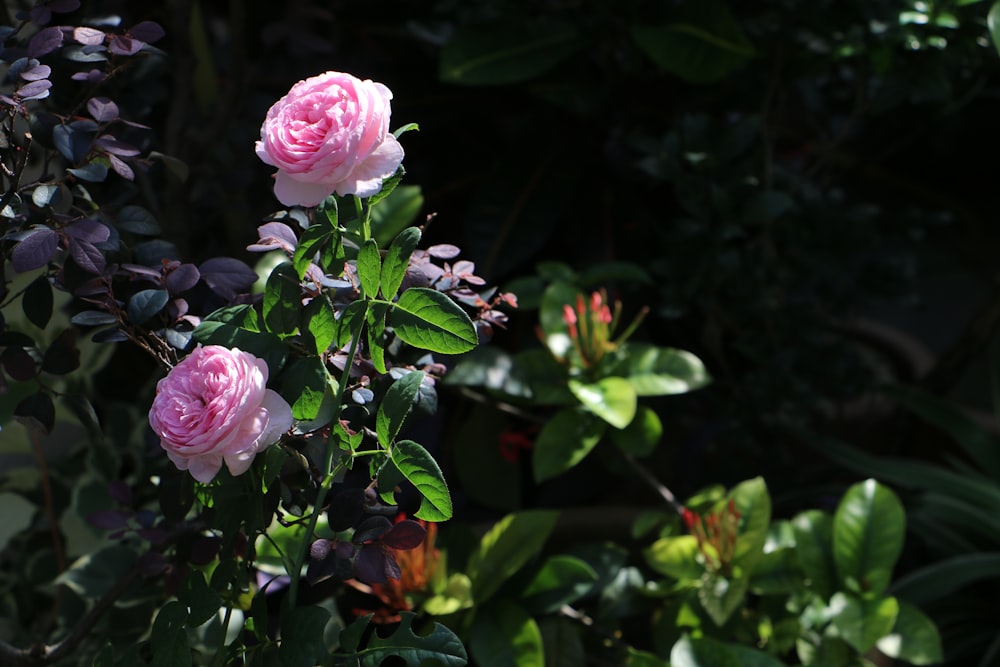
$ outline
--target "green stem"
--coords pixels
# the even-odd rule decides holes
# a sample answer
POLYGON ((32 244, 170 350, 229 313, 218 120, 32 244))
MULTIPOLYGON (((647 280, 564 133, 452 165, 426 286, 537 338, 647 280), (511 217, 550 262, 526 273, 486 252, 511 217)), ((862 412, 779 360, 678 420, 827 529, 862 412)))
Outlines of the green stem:
POLYGON ((355 207, 360 224, 362 239, 363 241, 367 241, 371 236, 371 207, 364 208, 362 199, 360 197, 354 196, 355 207))
POLYGON ((342 399, 347 387, 350 371, 353 366, 361 336, 360 329, 352 339, 344 369, 339 381, 338 390, 334 398, 333 417, 323 468, 324 477, 319 487, 305 537, 295 558, 293 571, 288 572, 291 579, 288 595, 291 609, 295 607, 301 570, 309 551, 322 506, 336 476, 345 466, 342 461, 333 466, 334 451, 338 449, 336 430, 334 426, 339 417, 342 399))

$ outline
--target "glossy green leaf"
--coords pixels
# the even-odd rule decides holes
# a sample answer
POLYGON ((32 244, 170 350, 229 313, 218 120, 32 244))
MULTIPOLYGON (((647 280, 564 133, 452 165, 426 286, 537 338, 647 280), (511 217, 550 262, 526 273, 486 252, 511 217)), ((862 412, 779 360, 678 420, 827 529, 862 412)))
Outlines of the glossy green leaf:
POLYGON ((419 444, 410 440, 401 440, 396 442, 391 451, 391 460, 401 474, 415 487, 422 497, 419 508, 414 514, 417 518, 434 522, 446 521, 452 517, 452 501, 443 474, 434 458, 419 444))
POLYGON ((465 311, 447 296, 435 290, 424 288, 411 288, 404 291, 394 305, 390 315, 390 322, 397 336, 407 344, 420 349, 445 354, 460 354, 474 348, 478 343, 478 337, 474 326, 465 311))
POLYGON ((312 225, 302 232, 295 249, 292 260, 297 276, 301 280, 304 276, 309 264, 319 259, 323 249, 334 241, 334 229, 328 224, 321 223, 312 225))
POLYGON ((716 625, 721 626, 725 624, 732 615, 744 602, 745 596, 749 586, 749 577, 744 575, 736 578, 723 576, 717 573, 707 572, 702 577, 701 585, 698 591, 698 598, 702 607, 716 625))
POLYGON ((764 595, 791 595, 803 589, 802 573, 794 548, 781 548, 765 552, 756 563, 750 576, 749 590, 755 594, 764 595))
POLYGON ((771 502, 766 484, 761 476, 742 482, 733 488, 729 496, 740 514, 739 533, 735 550, 734 562, 744 570, 743 574, 748 576, 757 560, 761 557, 771 520, 771 502))
POLYGON ((597 445, 606 429, 605 423, 590 414, 574 409, 565 409, 557 413, 543 426, 536 439, 532 455, 533 472, 535 480, 540 482, 553 477, 577 465, 597 445))
POLYGON ((717 640, 706 637, 693 638, 686 635, 674 644, 670 654, 670 667, 742 667, 742 665, 731 651, 727 645, 717 640))
POLYGON ((343 312, 337 322, 337 329, 334 343, 339 348, 344 346, 354 338, 360 336, 364 327, 370 302, 365 300, 358 300, 351 303, 343 312))
POLYGON ((608 432, 612 440, 622 450, 634 456, 644 457, 653 453, 660 441, 663 431, 663 424, 655 411, 645 406, 638 406, 637 412, 634 419, 622 430, 615 429, 608 432))
POLYGON ((827 600, 837 589, 837 571, 833 556, 833 520, 831 516, 818 510, 810 510, 797 515, 792 522, 800 565, 806 575, 808 588, 827 600))
POLYGON ((699 579, 704 572, 704 568, 698 561, 699 550, 696 538, 691 535, 681 535, 659 538, 643 552, 647 562, 655 571, 681 581, 693 581, 699 579))
POLYGON ((915 665, 927 665, 940 663, 943 659, 941 637, 933 622, 917 608, 904 602, 900 602, 895 624, 889 634, 882 637, 877 641, 877 648, 887 656, 915 665))
POLYGON ((306 307, 304 318, 307 325, 307 330, 313 342, 312 348, 317 355, 322 355, 328 350, 335 339, 338 325, 334 314, 333 307, 326 294, 320 294, 312 299, 306 307))
POLYGON ((615 362, 609 367, 609 373, 626 378, 630 383, 638 396, 654 396, 686 393, 702 387, 710 382, 710 378, 701 361, 694 355, 686 351, 670 348, 663 348, 643 343, 627 343, 619 349, 615 362))
POLYGON ((330 619, 330 612, 323 608, 315 606, 282 609, 281 618, 281 633, 279 655, 282 667, 312 667, 328 662, 329 655, 323 639, 325 628, 330 619))
POLYGON ((589 591, 592 585, 597 579, 597 573, 590 565, 578 558, 567 555, 557 555, 548 558, 520 594, 525 606, 539 613, 548 613, 560 609, 563 605, 571 603, 589 591))
POLYGON ((41 329, 46 327, 52 314, 54 301, 52 287, 47 276, 41 274, 27 286, 22 297, 22 308, 25 315, 32 324, 41 329))
POLYGON ((421 235, 420 229, 416 227, 409 227, 398 234, 393 240, 386 253, 382 267, 381 280, 382 291, 384 298, 390 300, 394 298, 404 278, 410 257, 420 241, 421 235))
POLYGON ((368 349, 370 360, 377 373, 384 374, 388 372, 385 362, 385 343, 384 339, 386 316, 389 305, 383 302, 372 302, 369 307, 366 314, 368 349))
POLYGON ((892 570, 902 549, 905 530, 905 515, 901 504, 892 491, 870 479, 849 488, 840 502, 834 518, 833 531, 833 547, 834 559, 842 587, 859 595, 878 596, 885 592, 891 579, 892 570))
POLYGON ((483 537, 475 551, 470 556, 467 573, 472 583, 473 598, 477 605, 482 605, 513 575, 517 572, 533 557, 539 553, 556 523, 558 512, 545 510, 533 510, 508 515, 495 524, 483 537))
POLYGON ((392 383, 379 406, 376 418, 376 431, 379 442, 384 448, 389 448, 397 435, 414 404, 420 386, 424 378, 424 373, 420 371, 414 371, 404 375, 392 383))
POLYGON ((374 239, 368 239, 359 250, 357 260, 357 271, 361 288, 362 296, 369 298, 377 298, 379 291, 381 271, 381 258, 377 243, 374 239))
POLYGON ((282 395, 291 406, 293 416, 296 420, 307 421, 315 419, 318 414, 325 395, 328 389, 328 374, 320 357, 306 357, 293 362, 283 373, 281 379, 282 395))
POLYGON ((865 599, 841 591, 834 594, 830 600, 829 608, 833 626, 837 629, 839 637, 861 653, 868 651, 877 641, 890 633, 895 624, 899 608, 898 601, 894 597, 865 599))
POLYGON ((668 22, 660 26, 640 25, 633 28, 632 35, 639 48, 661 68, 693 83, 711 83, 721 79, 744 64, 755 55, 753 46, 723 0, 688 0, 673 11, 668 22))
MULTIPOLYGON (((405 170, 403 166, 399 165, 395 173, 382 181, 382 186, 378 192, 368 198, 367 202, 370 210, 374 210, 375 205, 390 196, 395 190, 405 174, 405 170)), ((399 135, 394 132, 397 139, 399 135)))
POLYGON ((285 262, 274 268, 268 278, 265 287, 263 298, 263 320, 267 331, 283 337, 292 335, 297 331, 302 308, 298 275, 291 263, 285 262))
POLYGON ((637 396, 631 385, 627 380, 617 377, 606 377, 595 383, 582 383, 571 379, 567 384, 570 390, 587 410, 596 415, 617 429, 623 429, 630 424, 635 416, 637 408, 637 396))
POLYGON ((387 638, 374 633, 369 640, 367 647, 357 652, 360 667, 380 667, 385 660, 391 656, 398 656, 408 665, 419 665, 427 661, 436 661, 445 667, 462 667, 468 663, 468 656, 462 642, 450 629, 439 623, 434 623, 429 634, 418 634, 411 628, 416 616, 413 612, 403 611, 398 625, 387 638))
POLYGON ((477 613, 469 634, 469 652, 479 667, 545 667, 544 654, 541 632, 536 622, 524 609, 507 599, 502 599, 496 604, 482 609, 477 613))
POLYGON ((445 82, 472 85, 502 85, 528 80, 549 69, 578 50, 583 44, 576 30, 570 24, 534 23, 526 20, 496 19, 481 25, 459 25, 443 48, 439 68, 439 77, 445 82))

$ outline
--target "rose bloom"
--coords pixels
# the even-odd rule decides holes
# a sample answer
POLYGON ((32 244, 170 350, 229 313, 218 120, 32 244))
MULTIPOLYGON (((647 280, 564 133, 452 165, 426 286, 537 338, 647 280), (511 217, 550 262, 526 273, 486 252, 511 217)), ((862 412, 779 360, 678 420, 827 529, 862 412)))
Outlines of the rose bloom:
POLYGON ((277 393, 265 387, 268 377, 268 368, 264 361, 240 349, 211 345, 197 348, 159 381, 149 417, 151 427, 161 439, 161 446, 179 470, 188 470, 197 481, 208 483, 215 477, 224 461, 232 475, 240 475, 248 469, 257 453, 278 440, 292 425, 291 408, 277 393))
POLYGON ((404 157, 403 148, 389 130, 391 91, 382 84, 338 72, 328 72, 296 83, 288 93, 271 107, 261 128, 261 140, 256 143, 256 152, 262 161, 278 168, 274 190, 276 196, 283 205, 316 206, 332 193, 368 197, 380 191, 384 179, 394 174, 404 157))

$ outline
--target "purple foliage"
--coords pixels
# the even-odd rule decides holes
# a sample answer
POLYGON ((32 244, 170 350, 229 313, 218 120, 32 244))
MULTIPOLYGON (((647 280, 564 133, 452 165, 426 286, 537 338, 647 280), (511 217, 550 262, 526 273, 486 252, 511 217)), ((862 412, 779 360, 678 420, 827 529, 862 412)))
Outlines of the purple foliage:
POLYGON ((195 286, 201 276, 200 272, 196 266, 189 263, 180 264, 167 273, 164 284, 171 294, 178 294, 186 291, 195 286))
POLYGON ((113 121, 119 119, 119 109, 116 103, 105 97, 92 97, 87 102, 87 109, 91 116, 99 122, 104 123, 113 121))
POLYGON ((265 252, 277 249, 281 249, 290 255, 294 253, 297 242, 293 229, 284 223, 276 222, 270 222, 258 227, 259 242, 246 247, 249 252, 265 252))
POLYGON ((43 79, 41 80, 32 81, 21 87, 16 92, 16 96, 23 101, 42 99, 48 96, 52 83, 47 80, 43 79))
POLYGON ((117 530, 127 526, 131 514, 118 510, 98 510, 88 514, 86 517, 87 522, 97 528, 103 530, 117 530))
POLYGON ((158 41, 165 36, 165 31, 159 24, 153 21, 143 21, 127 29, 127 34, 132 38, 148 44, 158 41))
POLYGON ((105 39, 105 32, 91 27, 80 26, 73 29, 73 39, 80 44, 90 46, 102 45, 105 39))
POLYGON ((82 239, 77 239, 70 246, 70 254, 79 267, 85 271, 97 275, 102 275, 106 268, 106 260, 102 252, 90 242, 82 239))
POLYGON ((394 549, 407 550, 415 548, 423 542, 426 535, 426 529, 418 522, 407 519, 394 524, 392 528, 382 537, 382 542, 387 546, 394 549))
POLYGON ((63 29, 59 27, 49 27, 41 30, 33 36, 29 42, 27 51, 29 57, 36 58, 52 52, 62 46, 64 39, 63 29))
POLYGON ((257 274, 246 264, 233 258, 223 257, 217 257, 206 260, 198 267, 202 278, 211 290, 223 298, 229 300, 235 299, 238 294, 247 292, 257 279, 257 274))
POLYGON ((64 230, 66 234, 76 240, 88 242, 95 245, 107 241, 110 237, 110 229, 105 225, 93 219, 84 219, 67 226, 64 230))
POLYGON ((12 262, 15 272, 21 273, 44 267, 53 257, 58 247, 59 237, 57 233, 49 229, 34 230, 29 236, 22 239, 14 248, 12 252, 12 262))
POLYGON ((119 480, 115 480, 109 483, 108 490, 111 498, 120 504, 125 505, 131 505, 133 497, 131 487, 123 481, 119 480))

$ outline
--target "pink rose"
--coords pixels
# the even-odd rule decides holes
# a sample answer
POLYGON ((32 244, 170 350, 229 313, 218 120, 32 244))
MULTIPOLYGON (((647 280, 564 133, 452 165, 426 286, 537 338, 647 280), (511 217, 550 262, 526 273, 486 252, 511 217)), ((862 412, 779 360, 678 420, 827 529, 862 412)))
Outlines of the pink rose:
POLYGON ((288 93, 271 107, 261 128, 261 140, 256 143, 256 152, 262 161, 278 168, 274 190, 276 197, 285 205, 316 206, 332 193, 368 197, 380 191, 384 179, 394 174, 404 157, 403 148, 389 130, 391 91, 382 84, 338 72, 329 72, 296 83, 288 93))
POLYGON ((158 382, 149 420, 170 460, 181 470, 188 470, 197 481, 208 483, 215 477, 224 461, 232 475, 240 475, 248 469, 257 453, 276 441, 293 425, 290 406, 275 392, 265 387, 269 371, 264 361, 245 351, 212 345, 197 348, 158 382))

